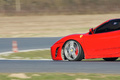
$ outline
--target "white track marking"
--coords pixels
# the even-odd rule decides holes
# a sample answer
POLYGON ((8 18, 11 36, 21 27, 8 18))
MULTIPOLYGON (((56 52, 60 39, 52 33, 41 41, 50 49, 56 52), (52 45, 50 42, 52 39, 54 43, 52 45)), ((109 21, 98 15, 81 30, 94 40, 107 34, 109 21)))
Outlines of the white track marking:
MULTIPOLYGON (((34 49, 24 50, 20 50, 17 52, 26 52, 39 50, 50 50, 50 48, 45 48, 43 49, 34 49)), ((8 52, 4 52, 0 53, 0 55, 6 54, 10 54, 15 52, 9 51, 8 52)))

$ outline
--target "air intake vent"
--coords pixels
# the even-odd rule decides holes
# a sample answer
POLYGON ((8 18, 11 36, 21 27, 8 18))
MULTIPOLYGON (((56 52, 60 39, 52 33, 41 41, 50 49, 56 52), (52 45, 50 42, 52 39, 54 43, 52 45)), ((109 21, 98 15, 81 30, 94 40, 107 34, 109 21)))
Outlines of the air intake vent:
POLYGON ((57 57, 59 46, 56 50, 55 58, 56 57, 57 57))

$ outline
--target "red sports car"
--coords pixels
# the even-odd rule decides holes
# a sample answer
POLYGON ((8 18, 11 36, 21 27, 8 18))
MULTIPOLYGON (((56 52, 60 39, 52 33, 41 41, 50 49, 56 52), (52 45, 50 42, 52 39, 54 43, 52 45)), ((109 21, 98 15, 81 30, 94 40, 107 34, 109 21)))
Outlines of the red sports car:
POLYGON ((88 33, 82 34, 75 34, 64 37, 58 41, 51 47, 51 51, 52 59, 55 60, 60 60, 77 61, 81 61, 83 59, 89 59, 98 58, 102 58, 106 61, 114 61, 120 57, 120 19, 110 19, 112 20, 108 20, 101 24, 95 28, 91 28, 88 33))

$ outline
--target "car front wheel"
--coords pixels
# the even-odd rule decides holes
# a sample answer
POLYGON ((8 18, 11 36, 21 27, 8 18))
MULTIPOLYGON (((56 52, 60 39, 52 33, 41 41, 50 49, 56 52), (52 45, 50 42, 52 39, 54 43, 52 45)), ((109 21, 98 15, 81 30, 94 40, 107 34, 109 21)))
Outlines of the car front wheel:
POLYGON ((70 61, 81 61, 83 59, 84 55, 83 50, 81 46, 78 42, 73 40, 70 40, 66 42, 64 46, 63 51, 65 58, 70 61))

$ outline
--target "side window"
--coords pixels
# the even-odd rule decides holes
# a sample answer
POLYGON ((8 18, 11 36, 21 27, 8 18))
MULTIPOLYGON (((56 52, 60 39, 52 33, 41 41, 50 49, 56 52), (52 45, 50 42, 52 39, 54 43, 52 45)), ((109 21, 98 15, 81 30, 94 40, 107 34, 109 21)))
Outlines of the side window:
POLYGON ((108 22, 102 25, 96 29, 95 28, 95 33, 101 33, 113 31, 120 30, 120 22, 118 21, 111 21, 109 22, 108 22))

